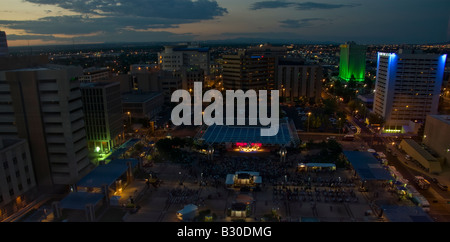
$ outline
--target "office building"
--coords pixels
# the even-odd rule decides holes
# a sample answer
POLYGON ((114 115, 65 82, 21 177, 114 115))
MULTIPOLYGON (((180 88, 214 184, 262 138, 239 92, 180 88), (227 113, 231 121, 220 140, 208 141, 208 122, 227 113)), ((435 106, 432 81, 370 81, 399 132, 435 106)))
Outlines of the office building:
POLYGON ((416 50, 399 50, 398 53, 378 53, 378 60, 373 111, 385 118, 385 132, 406 132, 405 127, 411 120, 416 121, 424 121, 427 114, 436 114, 438 106, 446 55, 422 53, 416 50))
POLYGON ((204 71, 200 69, 196 68, 184 68, 178 72, 181 76, 182 85, 182 89, 187 90, 192 93, 192 92, 194 88, 194 83, 197 82, 202 82, 204 88, 205 84, 205 78, 204 71))
POLYGON ((275 89, 275 73, 276 57, 270 56, 252 55, 244 50, 239 52, 235 55, 223 55, 223 87, 228 90, 258 90, 269 89, 267 90, 275 89))
POLYGON ((161 83, 159 80, 160 69, 158 65, 154 64, 135 64, 130 66, 130 72, 132 84, 132 87, 130 91, 151 92, 158 92, 162 90, 161 83))
POLYGON ((123 143, 124 139, 123 117, 121 93, 119 82, 95 82, 93 83, 82 83, 80 86, 85 122, 86 134, 88 147, 91 152, 104 153, 108 153, 115 147, 123 143))
POLYGON ((277 66, 278 70, 277 77, 277 84, 280 97, 287 101, 294 101, 304 97, 318 101, 321 96, 323 73, 323 68, 319 65, 306 64, 302 59, 280 59, 277 66))
POLYGON ((439 155, 439 157, 443 158, 445 163, 450 162, 450 115, 427 115, 426 121, 425 123, 424 134, 422 142, 428 147, 439 155))
POLYGON ((23 139, 6 139, 0 138, 0 216, 0 220, 4 219, 25 206, 35 198, 36 194, 36 184, 30 151, 27 141, 23 139))
POLYGON ((37 184, 41 186, 64 185, 75 183, 78 179, 89 172, 91 165, 88 159, 88 153, 81 94, 77 77, 82 75, 82 69, 78 67, 51 65, 47 64, 33 67, 10 70, 0 72, 0 81, 2 93, 0 107, 0 134, 4 137, 19 137, 28 141, 35 170, 37 184))
POLYGON ((154 118, 162 109, 164 102, 164 96, 162 93, 158 92, 142 93, 144 92, 133 92, 127 93, 122 95, 122 100, 124 117, 129 119, 144 120, 150 120, 154 118))
POLYGON ((277 88, 276 80, 277 64, 278 59, 286 54, 286 48, 282 47, 276 47, 269 45, 260 45, 258 46, 249 47, 246 49, 237 51, 237 53, 223 56, 222 68, 223 88, 230 90, 248 90, 252 89, 256 91, 259 90, 273 90, 277 88))
POLYGON ((204 47, 184 45, 180 45, 178 46, 165 46, 163 51, 158 53, 158 57, 160 69, 164 71, 174 71, 181 70, 182 67, 196 67, 203 70, 205 75, 209 75, 210 71, 210 51, 208 47, 204 47))
POLYGON ((4 31, 0 31, 0 56, 7 56, 8 54, 8 49, 6 33, 4 31))
POLYGON ((108 68, 103 68, 91 67, 93 68, 88 68, 83 70, 83 75, 78 78, 81 84, 82 83, 86 83, 100 81, 110 80, 112 75, 112 74, 108 68))
POLYGON ((174 91, 178 90, 183 88, 183 79, 180 72, 178 71, 174 72, 168 71, 160 71, 158 75, 158 81, 160 82, 162 94, 163 94, 164 102, 167 103, 171 103, 171 96, 174 91))
POLYGON ((366 54, 367 46, 362 45, 358 45, 354 42, 347 42, 344 44, 340 45, 340 51, 339 72, 339 76, 342 80, 349 81, 352 79, 355 81, 364 81, 365 77, 366 58, 366 54))

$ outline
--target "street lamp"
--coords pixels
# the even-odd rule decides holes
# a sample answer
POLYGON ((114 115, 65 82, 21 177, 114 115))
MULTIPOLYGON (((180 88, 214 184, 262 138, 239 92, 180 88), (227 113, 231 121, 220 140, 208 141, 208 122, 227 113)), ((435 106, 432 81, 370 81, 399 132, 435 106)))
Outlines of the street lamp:
POLYGON ((131 126, 131 112, 128 111, 127 114, 129 117, 129 122, 131 126))
POLYGON ((311 112, 308 112, 308 121, 307 132, 309 132, 309 121, 310 123, 309 119, 310 121, 311 112))

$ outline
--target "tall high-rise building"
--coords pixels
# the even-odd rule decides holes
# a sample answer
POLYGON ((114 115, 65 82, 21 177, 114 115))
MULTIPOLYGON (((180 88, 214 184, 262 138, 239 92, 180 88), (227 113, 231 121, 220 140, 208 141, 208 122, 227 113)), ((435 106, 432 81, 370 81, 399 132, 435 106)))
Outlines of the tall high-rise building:
POLYGON ((378 53, 378 60, 373 111, 385 118, 385 132, 400 132, 402 126, 407 125, 410 120, 417 120, 424 121, 427 114, 436 114, 438 106, 440 93, 445 65, 446 55, 434 54, 425 54, 418 51, 410 50, 399 50, 398 53, 378 53))
POLYGON ((82 75, 82 69, 78 67, 72 67, 46 64, 39 66, 4 71, 0 72, 0 87, 2 91, 0 106, 0 134, 4 137, 19 137, 27 140, 29 144, 34 166, 37 184, 41 186, 50 186, 60 184, 73 184, 90 171, 91 167, 88 157, 88 153, 83 109, 79 85, 78 76, 82 75))
POLYGON ((277 84, 280 97, 288 101, 293 101, 301 97, 306 97, 317 101, 321 96, 323 73, 323 69, 320 65, 314 64, 306 64, 303 60, 297 59, 280 59, 278 63, 277 84))
POLYGON ((363 45, 358 45, 354 42, 347 42, 344 44, 340 45, 340 52, 339 73, 339 77, 346 81, 353 79, 356 81, 365 81, 366 54, 367 46, 363 45))
POLYGON ((239 50, 236 54, 226 55, 223 56, 222 69, 223 87, 226 89, 236 90, 240 89, 245 90, 261 90, 265 89, 270 90, 276 89, 277 85, 275 81, 277 69, 277 60, 287 53, 287 49, 283 47, 276 47, 269 45, 261 45, 250 47, 244 50, 239 50))
POLYGON ((85 123, 88 148, 92 152, 103 153, 107 153, 117 146, 121 144, 124 140, 123 116, 122 105, 121 91, 119 82, 94 82, 90 83, 84 83, 80 84, 82 103, 83 101, 83 109, 85 117, 85 123))
POLYGON ((0 31, 0 56, 7 56, 8 54, 8 49, 6 33, 4 31, 0 31))
POLYGON ((223 55, 223 86, 225 89, 236 90, 240 89, 243 90, 249 90, 274 89, 275 85, 275 66, 276 58, 271 56, 265 56, 248 54, 246 51, 241 51, 235 55, 223 55))

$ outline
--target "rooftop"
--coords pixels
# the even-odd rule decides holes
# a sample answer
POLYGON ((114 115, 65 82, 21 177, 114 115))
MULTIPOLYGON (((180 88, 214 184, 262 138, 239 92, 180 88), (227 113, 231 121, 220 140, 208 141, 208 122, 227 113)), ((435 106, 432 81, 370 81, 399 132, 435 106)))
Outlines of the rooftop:
POLYGON ((80 88, 88 88, 103 87, 113 85, 120 85, 120 83, 118 82, 110 82, 102 81, 100 82, 92 82, 80 83, 80 88))
POLYGON ((78 192, 73 192, 68 194, 64 199, 60 201, 60 204, 61 208, 66 209, 80 210, 84 210, 86 209, 86 205, 90 204, 95 205, 101 201, 103 200, 104 194, 102 193, 98 193, 78 192))
POLYGON ((411 139, 403 139, 402 142, 405 142, 416 151, 424 158, 429 161, 437 161, 437 159, 433 156, 420 145, 418 143, 411 139))
POLYGON ((262 126, 238 126, 216 125, 215 124, 208 127, 202 136, 206 143, 212 144, 213 143, 222 143, 233 142, 231 143, 240 142, 257 143, 277 145, 288 145, 294 139, 291 133, 290 126, 286 123, 280 123, 278 133, 274 136, 261 136, 260 133, 262 126))
POLYGON ((429 215, 420 207, 416 206, 405 206, 389 205, 386 205, 382 206, 382 207, 385 218, 386 216, 390 222, 433 222, 433 221, 429 215))
POLYGON ((138 162, 136 159, 117 159, 112 161, 105 165, 100 165, 98 166, 84 177, 78 182, 77 181, 77 186, 81 187, 96 188, 100 188, 105 185, 110 186, 118 179, 127 171, 128 167, 127 162, 131 162, 132 167, 136 166, 138 162))
POLYGON ((125 103, 140 103, 147 102, 162 94, 163 93, 157 92, 152 92, 144 93, 136 92, 132 92, 130 93, 122 94, 122 101, 125 103))
POLYGON ((432 118, 434 118, 448 125, 450 125, 450 115, 427 115, 430 116, 432 118))
POLYGON ((383 167, 380 163, 374 156, 371 152, 351 151, 343 151, 343 152, 347 159, 351 164, 362 180, 389 180, 393 179, 388 170, 383 167))

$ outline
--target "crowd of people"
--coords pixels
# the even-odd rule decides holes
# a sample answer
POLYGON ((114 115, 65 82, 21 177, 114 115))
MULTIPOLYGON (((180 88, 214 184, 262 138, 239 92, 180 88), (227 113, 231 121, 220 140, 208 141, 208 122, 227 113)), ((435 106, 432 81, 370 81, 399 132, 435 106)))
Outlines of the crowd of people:
POLYGON ((171 204, 188 204, 192 203, 196 204, 199 203, 200 195, 200 190, 198 189, 190 189, 185 187, 175 188, 168 191, 168 196, 166 202, 166 203, 171 204))
POLYGON ((274 156, 264 157, 236 156, 224 156, 211 161, 200 162, 199 167, 203 179, 210 180, 215 180, 220 179, 225 180, 227 174, 234 174, 238 171, 246 171, 259 172, 260 174, 266 182, 270 182, 275 181, 289 173, 291 173, 292 167, 289 163, 280 161, 280 159, 274 156))

